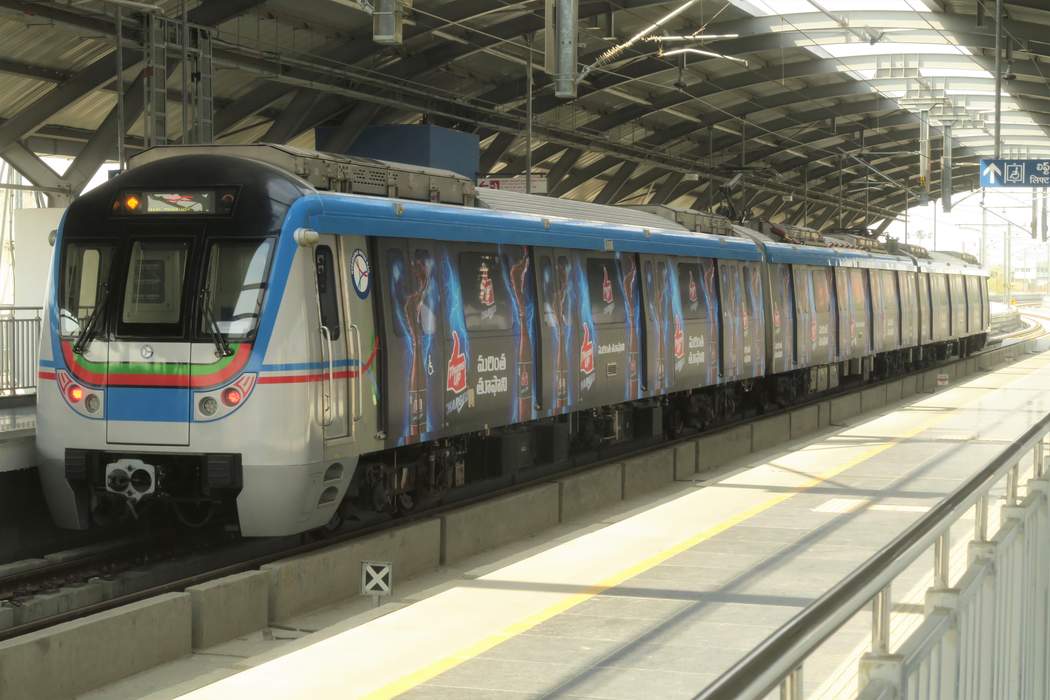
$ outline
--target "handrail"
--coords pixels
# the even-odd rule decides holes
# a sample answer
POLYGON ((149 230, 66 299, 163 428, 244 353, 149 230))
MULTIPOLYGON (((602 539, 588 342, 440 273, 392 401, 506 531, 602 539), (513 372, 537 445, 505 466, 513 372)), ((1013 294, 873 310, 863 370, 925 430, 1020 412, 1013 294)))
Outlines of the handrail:
POLYGON ((38 344, 43 318, 43 310, 40 306, 0 305, 0 396, 22 396, 32 394, 36 389, 38 366, 38 344))
POLYGON ((991 487, 1050 431, 1050 414, 1047 414, 963 485, 831 589, 788 621, 738 662, 694 697, 700 700, 734 700, 763 697, 796 671, 811 653, 878 595, 908 566, 929 549, 957 518, 976 503, 991 487))

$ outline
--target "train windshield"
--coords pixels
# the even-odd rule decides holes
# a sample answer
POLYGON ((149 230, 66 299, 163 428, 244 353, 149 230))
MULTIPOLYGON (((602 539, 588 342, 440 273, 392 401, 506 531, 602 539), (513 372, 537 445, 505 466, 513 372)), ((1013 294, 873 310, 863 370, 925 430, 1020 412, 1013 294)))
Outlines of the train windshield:
POLYGON ((122 334, 140 335, 158 332, 164 335, 177 334, 183 311, 183 291, 191 246, 189 240, 147 241, 136 240, 132 244, 120 320, 122 334))
POLYGON ((221 333, 228 338, 245 338, 256 328, 266 283, 268 267, 273 245, 273 239, 238 239, 215 241, 209 246, 204 284, 213 316, 203 314, 200 320, 199 333, 210 334, 212 318, 221 333))
POLYGON ((60 334, 65 337, 76 336, 83 331, 99 303, 104 300, 106 286, 109 280, 114 253, 113 244, 85 241, 68 243, 66 247, 60 288, 59 311, 60 334))
POLYGON ((78 338, 90 327, 85 336, 94 336, 115 321, 117 337, 178 339, 185 336, 188 328, 196 341, 214 338, 216 331, 228 339, 244 340, 253 334, 257 326, 275 240, 271 238, 213 239, 202 244, 192 237, 164 239, 135 238, 121 245, 115 242, 68 241, 63 249, 61 287, 59 291, 61 336, 78 338))

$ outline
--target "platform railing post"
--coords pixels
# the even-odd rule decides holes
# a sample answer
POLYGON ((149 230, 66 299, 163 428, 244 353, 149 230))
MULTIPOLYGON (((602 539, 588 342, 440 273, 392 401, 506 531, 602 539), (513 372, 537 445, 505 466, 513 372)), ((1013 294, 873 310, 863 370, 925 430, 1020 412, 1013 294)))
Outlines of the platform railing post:
POLYGON ((780 700, 802 700, 803 696, 803 670, 801 664, 792 671, 781 681, 780 688, 780 700))
POLYGON ((940 590, 944 590, 949 588, 950 553, 950 531, 946 529, 936 540, 934 546, 934 588, 940 590))
POLYGON ((884 589, 877 594, 872 601, 872 653, 879 655, 889 655, 890 640, 891 585, 887 585, 884 589))
POLYGON ((1037 479, 1043 477, 1045 466, 1045 452, 1046 436, 1044 435, 1038 441, 1033 451, 1033 477, 1037 479))
POLYGON ((978 499, 976 503, 975 509, 974 540, 978 542, 986 542, 988 537, 988 494, 982 494, 978 499))
POLYGON ((1016 505, 1018 497, 1019 463, 1015 463, 1007 472, 1006 491, 1006 500, 1005 505, 1010 506, 1016 505))

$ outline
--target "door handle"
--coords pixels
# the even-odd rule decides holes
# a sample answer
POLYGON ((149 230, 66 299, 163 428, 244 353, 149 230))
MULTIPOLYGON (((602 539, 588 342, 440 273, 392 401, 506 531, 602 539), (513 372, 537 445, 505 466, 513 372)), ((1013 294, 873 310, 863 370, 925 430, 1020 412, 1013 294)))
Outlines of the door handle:
POLYGON ((359 422, 363 416, 363 398, 362 387, 364 367, 364 362, 362 356, 362 349, 361 338, 359 327, 351 322, 350 327, 354 337, 354 341, 358 363, 356 375, 355 402, 354 411, 352 417, 353 422, 359 422))
MULTIPOLYGON (((332 344, 331 333, 327 326, 321 324, 320 328, 322 336, 324 336, 327 346, 328 381, 329 387, 327 396, 327 400, 323 401, 323 408, 322 425, 328 427, 334 422, 335 400, 334 387, 334 371, 333 348, 332 344)), ((324 399, 324 392, 322 392, 322 398, 324 399)))

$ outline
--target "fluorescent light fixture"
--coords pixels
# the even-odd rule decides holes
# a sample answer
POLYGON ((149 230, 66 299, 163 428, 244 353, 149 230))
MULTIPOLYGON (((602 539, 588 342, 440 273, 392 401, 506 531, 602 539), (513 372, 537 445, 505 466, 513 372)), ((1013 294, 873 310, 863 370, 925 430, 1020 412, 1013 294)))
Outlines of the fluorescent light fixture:
POLYGON ((705 50, 692 48, 681 48, 667 51, 661 51, 659 55, 663 57, 685 54, 692 54, 705 56, 724 59, 746 66, 748 65, 748 60, 705 50))

